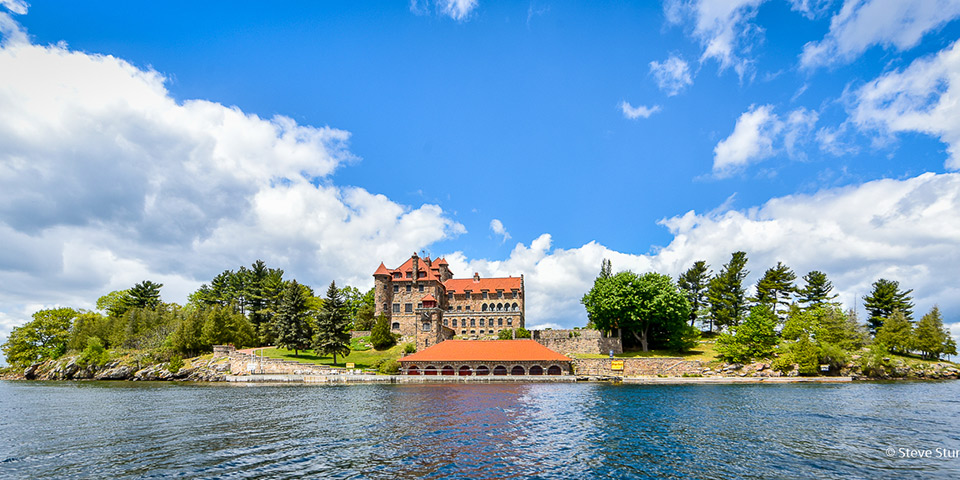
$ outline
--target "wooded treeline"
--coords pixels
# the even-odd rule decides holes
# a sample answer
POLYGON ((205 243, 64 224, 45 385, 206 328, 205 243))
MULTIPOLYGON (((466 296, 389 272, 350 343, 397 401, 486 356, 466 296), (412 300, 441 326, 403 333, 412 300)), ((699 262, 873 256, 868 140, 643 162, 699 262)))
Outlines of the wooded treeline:
POLYGON ((37 311, 30 322, 14 329, 2 348, 8 363, 15 366, 26 366, 46 359, 57 358, 68 352, 77 352, 94 362, 105 359, 104 351, 137 351, 164 361, 177 357, 187 357, 212 351, 213 344, 232 344, 238 348, 275 345, 293 350, 314 349, 320 354, 347 355, 349 351, 351 329, 366 330, 373 326, 373 289, 364 293, 351 286, 339 288, 332 281, 323 297, 316 295, 311 287, 284 278, 283 270, 268 267, 260 259, 250 266, 222 272, 190 295, 186 305, 162 302, 161 284, 146 280, 124 290, 111 292, 99 298, 94 311, 64 307, 37 311))
POLYGON ((781 262, 766 270, 754 286, 751 297, 744 282, 748 274, 746 253, 738 250, 715 275, 705 261, 697 261, 674 281, 668 276, 656 273, 637 274, 627 271, 614 274, 609 260, 604 260, 593 287, 582 299, 591 325, 603 330, 621 329, 626 340, 638 343, 644 351, 654 348, 682 351, 695 347, 699 336, 717 334, 717 350, 722 359, 737 362, 774 357, 783 365, 800 365, 801 373, 810 373, 820 365, 843 363, 853 354, 865 353, 877 358, 886 353, 921 356, 926 359, 939 359, 943 354, 956 355, 956 344, 944 324, 938 307, 934 307, 917 322, 913 316, 912 290, 903 290, 897 281, 880 279, 873 283, 871 292, 862 299, 869 319, 862 324, 853 310, 843 312, 826 273, 816 270, 808 272, 799 285, 796 273, 781 262))

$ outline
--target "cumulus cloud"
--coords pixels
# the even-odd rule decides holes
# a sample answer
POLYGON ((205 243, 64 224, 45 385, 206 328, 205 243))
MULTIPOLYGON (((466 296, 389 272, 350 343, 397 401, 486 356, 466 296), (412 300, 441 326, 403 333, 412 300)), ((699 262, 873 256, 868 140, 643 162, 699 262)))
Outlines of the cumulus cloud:
POLYGON ((869 293, 871 283, 881 277, 899 281, 906 288, 913 288, 918 312, 922 313, 938 303, 948 323, 960 318, 960 288, 953 279, 960 263, 960 174, 926 174, 903 180, 879 180, 852 187, 826 189, 810 195, 794 195, 776 198, 754 208, 697 214, 693 211, 660 221, 674 237, 669 244, 652 255, 636 255, 614 251, 594 241, 573 249, 552 248, 551 235, 543 234, 528 245, 519 242, 506 260, 467 259, 461 252, 445 255, 455 273, 479 271, 483 276, 524 275, 527 292, 527 321, 529 325, 583 326, 587 316, 579 301, 598 274, 602 258, 611 259, 615 270, 656 271, 675 277, 698 259, 706 260, 715 271, 728 261, 732 252, 743 249, 749 257, 747 284, 752 286, 764 271, 782 260, 801 276, 813 269, 826 271, 846 307, 857 307, 863 315, 861 297, 869 293))
POLYGON ((960 15, 960 0, 846 0, 839 12, 832 17, 829 31, 821 41, 806 43, 800 58, 801 66, 810 68, 851 61, 871 47, 877 45, 902 51, 910 49, 917 45, 925 34, 941 27, 960 15))
POLYGON ((757 14, 759 7, 766 0, 738 0, 726 1, 696 0, 667 0, 664 8, 667 21, 674 24, 692 24, 692 36, 698 40, 702 48, 701 62, 712 59, 720 63, 720 69, 733 68, 741 79, 746 77, 750 69, 751 61, 748 56, 754 41, 762 34, 762 28, 751 22, 757 14))
POLYGON ((776 154, 781 146, 790 157, 803 157, 798 145, 806 140, 818 118, 818 113, 803 108, 799 108, 790 112, 784 121, 776 114, 772 105, 752 106, 738 118, 733 131, 726 139, 720 141, 714 148, 713 172, 718 177, 726 177, 750 164, 761 161, 776 154))
POLYGON ((261 118, 236 108, 202 100, 175 101, 167 90, 161 73, 136 67, 119 58, 72 51, 63 47, 8 42, 0 49, 0 166, 0 271, 1 339, 32 310, 59 305, 89 308, 99 295, 148 279, 165 284, 162 294, 167 301, 185 302, 187 294, 225 268, 234 268, 261 259, 310 284, 323 284, 333 279, 360 286, 370 283, 369 258, 395 258, 466 231, 435 205, 407 206, 361 188, 332 185, 328 176, 353 157, 348 149, 349 132, 332 128, 300 125, 286 117, 261 118))
POLYGON ((946 168, 954 170, 960 169, 960 40, 934 55, 916 60, 904 70, 889 72, 860 87, 852 96, 851 121, 860 128, 890 134, 901 132, 919 132, 937 137, 947 145, 948 157, 945 162, 946 168))
POLYGON ((635 107, 625 101, 622 101, 619 106, 625 118, 629 119, 648 118, 653 114, 659 111, 660 107, 657 105, 650 107, 640 105, 635 107))
POLYGON ((651 73, 654 77, 660 89, 665 92, 668 96, 673 96, 678 94, 685 88, 693 83, 692 77, 688 63, 677 55, 671 55, 668 59, 663 62, 652 61, 650 64, 651 73))
POLYGON ((493 233, 502 237, 502 243, 511 238, 510 234, 506 230, 502 222, 498 219, 493 219, 490 223, 490 228, 493 232, 493 233))
POLYGON ((438 14, 447 16, 458 21, 462 21, 468 18, 472 11, 474 11, 478 5, 478 0, 411 0, 410 5, 410 10, 419 15, 429 14, 432 5, 438 14))
POLYGON ((809 19, 814 19, 819 18, 827 13, 834 0, 790 0, 791 10, 795 11, 800 13, 809 19))

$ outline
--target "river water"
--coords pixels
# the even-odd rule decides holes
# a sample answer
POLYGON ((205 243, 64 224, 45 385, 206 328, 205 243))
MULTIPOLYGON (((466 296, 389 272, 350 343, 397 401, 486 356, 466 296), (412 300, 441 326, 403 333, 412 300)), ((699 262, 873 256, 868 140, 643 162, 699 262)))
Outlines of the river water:
POLYGON ((832 384, 738 385, 485 384, 427 385, 245 385, 108 382, 0 382, 0 478, 695 478, 960 478, 960 381, 832 384))

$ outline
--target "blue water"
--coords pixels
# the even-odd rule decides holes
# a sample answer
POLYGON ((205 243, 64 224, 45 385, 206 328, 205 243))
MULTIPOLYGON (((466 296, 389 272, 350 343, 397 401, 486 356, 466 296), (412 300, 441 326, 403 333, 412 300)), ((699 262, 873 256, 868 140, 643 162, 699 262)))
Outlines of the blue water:
POLYGON ((960 459, 939 456, 960 449, 960 381, 950 382, 859 383, 836 385, 712 385, 644 386, 597 384, 546 384, 289 386, 100 382, 0 382, 0 478, 734 478, 960 478, 960 459), (930 450, 933 458, 899 458, 907 453, 898 449, 930 450))

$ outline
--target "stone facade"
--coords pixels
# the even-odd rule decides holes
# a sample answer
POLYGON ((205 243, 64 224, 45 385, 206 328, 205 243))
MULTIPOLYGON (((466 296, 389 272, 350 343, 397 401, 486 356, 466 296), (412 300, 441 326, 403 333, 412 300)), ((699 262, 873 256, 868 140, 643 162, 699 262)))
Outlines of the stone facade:
POLYGON ((419 350, 456 336, 465 339, 494 339, 502 330, 525 327, 523 277, 481 278, 476 272, 472 279, 454 279, 446 261, 442 258, 434 260, 413 254, 404 264, 395 269, 387 269, 382 263, 375 273, 375 314, 389 317, 393 333, 415 338, 419 350))
POLYGON ((623 352, 622 343, 620 337, 606 335, 598 330, 586 329, 576 329, 572 330, 537 330, 531 331, 532 339, 552 350, 565 355, 578 354, 609 354, 612 350, 615 355, 623 352))
POLYGON ((644 376, 666 376, 701 375, 702 365, 700 361, 690 361, 679 358, 578 358, 573 361, 574 371, 579 376, 609 377, 614 376, 621 377, 644 376), (612 361, 623 361, 623 370, 612 370, 612 361))

